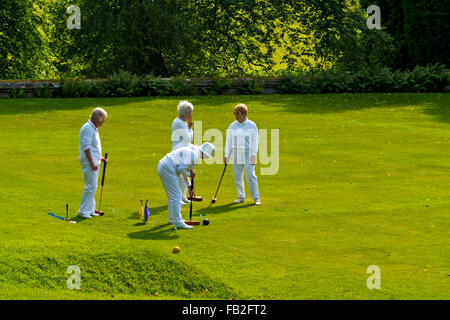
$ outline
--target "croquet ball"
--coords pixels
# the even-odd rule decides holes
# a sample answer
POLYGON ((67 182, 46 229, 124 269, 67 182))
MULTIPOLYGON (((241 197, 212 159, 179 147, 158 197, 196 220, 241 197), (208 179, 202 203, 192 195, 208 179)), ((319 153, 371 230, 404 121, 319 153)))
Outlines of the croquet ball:
POLYGON ((209 220, 208 219, 204 219, 203 221, 203 225, 209 225, 209 220))
POLYGON ((176 246, 174 246, 173 249, 173 253, 179 253, 180 251, 180 247, 176 246))

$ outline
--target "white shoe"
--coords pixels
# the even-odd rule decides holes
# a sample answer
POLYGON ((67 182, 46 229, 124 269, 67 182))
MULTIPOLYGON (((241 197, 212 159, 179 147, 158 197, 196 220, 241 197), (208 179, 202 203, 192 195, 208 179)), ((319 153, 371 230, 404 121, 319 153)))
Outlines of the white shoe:
POLYGON ((77 216, 83 218, 88 219, 93 218, 89 215, 83 215, 79 213, 78 212, 77 216))
POLYGON ((93 213, 92 212, 91 217, 95 217, 100 215, 96 213, 93 213))
POLYGON ((178 229, 192 229, 193 227, 184 223, 183 221, 177 221, 174 223, 174 227, 176 227, 178 229))
POLYGON ((182 198, 182 200, 180 200, 186 204, 190 202, 191 201, 186 198, 182 198))
POLYGON ((261 205, 261 203, 259 199, 256 199, 254 203, 256 205, 261 205))
POLYGON ((244 202, 244 199, 239 198, 234 201, 235 204, 242 203, 244 202))

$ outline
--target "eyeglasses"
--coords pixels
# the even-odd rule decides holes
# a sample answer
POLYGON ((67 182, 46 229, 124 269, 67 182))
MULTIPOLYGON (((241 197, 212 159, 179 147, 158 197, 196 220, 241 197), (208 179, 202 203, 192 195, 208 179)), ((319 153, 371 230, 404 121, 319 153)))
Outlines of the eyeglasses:
POLYGON ((237 114, 242 114, 239 112, 234 112, 235 116, 237 114))

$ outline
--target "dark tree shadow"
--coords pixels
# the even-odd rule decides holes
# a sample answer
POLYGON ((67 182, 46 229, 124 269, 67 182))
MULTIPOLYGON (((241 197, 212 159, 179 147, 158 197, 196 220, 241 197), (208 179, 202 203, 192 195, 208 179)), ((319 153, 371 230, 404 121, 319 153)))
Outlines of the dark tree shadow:
MULTIPOLYGON (((112 103, 114 106, 119 105, 128 104, 132 102, 142 100, 142 98, 50 98, 46 99, 32 98, 27 98, 25 99, 0 99, 0 114, 18 114, 25 113, 30 114, 48 111, 65 110, 77 110, 87 108, 101 107, 105 108, 110 107, 112 103)), ((147 101, 155 98, 144 97, 147 101)))
POLYGON ((159 225, 152 228, 148 230, 144 230, 136 232, 130 233, 129 232, 128 237, 132 239, 147 240, 171 240, 179 238, 178 232, 174 230, 172 224, 162 224, 164 225, 159 225))

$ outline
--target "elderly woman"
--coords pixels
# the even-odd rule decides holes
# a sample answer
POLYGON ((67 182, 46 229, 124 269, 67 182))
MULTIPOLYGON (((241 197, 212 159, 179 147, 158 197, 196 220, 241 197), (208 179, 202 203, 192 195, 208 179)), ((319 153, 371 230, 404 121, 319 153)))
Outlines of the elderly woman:
POLYGON ((242 203, 245 199, 245 193, 243 177, 245 170, 246 181, 255 205, 260 205, 259 192, 257 180, 255 173, 256 156, 258 151, 258 142, 259 140, 258 129, 255 123, 247 118, 248 109, 245 104, 238 104, 234 109, 234 115, 236 120, 229 125, 226 138, 224 162, 228 164, 230 154, 233 153, 232 159, 235 184, 237 191, 237 198, 233 203, 242 203))
POLYGON ((98 128, 102 126, 106 119, 107 115, 106 111, 101 108, 97 108, 92 111, 90 118, 82 127, 79 133, 79 148, 80 154, 79 159, 84 177, 85 187, 82 196, 78 216, 85 218, 90 218, 93 216, 98 216, 95 209, 95 195, 97 188, 100 162, 106 163, 108 159, 102 158, 102 152, 100 138, 98 128))
MULTIPOLYGON (((172 151, 176 150, 180 148, 190 146, 193 137, 192 124, 192 113, 194 108, 191 102, 185 101, 180 101, 177 107, 178 113, 178 117, 173 121, 172 126, 172 151)), ((187 188, 186 184, 180 174, 178 178, 180 188, 182 196, 181 200, 183 204, 187 204, 188 200, 186 197, 187 188)))
MULTIPOLYGON (((201 146, 191 145, 187 147, 183 147, 175 150, 167 154, 160 160, 157 167, 157 171, 166 192, 168 204, 169 223, 173 223, 174 227, 184 229, 191 229, 193 226, 188 225, 182 220, 181 211, 181 200, 182 194, 177 178, 181 176, 185 183, 189 188, 190 184, 189 177, 193 178, 196 174, 193 170, 196 164, 202 159, 214 157, 215 149, 211 143, 207 142, 201 146)), ((193 194, 192 190, 190 190, 190 196, 194 195, 193 194)))

